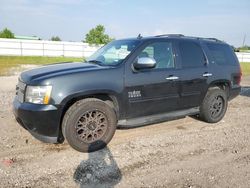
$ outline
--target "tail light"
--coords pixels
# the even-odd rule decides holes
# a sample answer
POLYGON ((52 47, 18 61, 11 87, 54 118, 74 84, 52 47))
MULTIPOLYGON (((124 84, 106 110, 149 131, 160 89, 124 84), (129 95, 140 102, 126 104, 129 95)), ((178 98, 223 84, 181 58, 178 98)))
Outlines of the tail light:
POLYGON ((239 75, 235 77, 235 83, 238 85, 240 85, 242 78, 242 70, 240 65, 240 71, 239 75))

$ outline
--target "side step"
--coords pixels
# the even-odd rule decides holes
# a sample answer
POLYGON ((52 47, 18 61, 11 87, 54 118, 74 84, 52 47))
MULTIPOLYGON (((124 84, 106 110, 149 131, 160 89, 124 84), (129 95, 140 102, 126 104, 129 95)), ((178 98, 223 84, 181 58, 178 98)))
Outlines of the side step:
POLYGON ((118 128, 133 128, 151 124, 156 123, 165 122, 163 121, 171 120, 175 119, 182 118, 189 115, 194 115, 199 113, 199 108, 197 107, 188 109, 184 110, 180 110, 166 113, 153 115, 130 119, 119 120, 118 123, 118 128))

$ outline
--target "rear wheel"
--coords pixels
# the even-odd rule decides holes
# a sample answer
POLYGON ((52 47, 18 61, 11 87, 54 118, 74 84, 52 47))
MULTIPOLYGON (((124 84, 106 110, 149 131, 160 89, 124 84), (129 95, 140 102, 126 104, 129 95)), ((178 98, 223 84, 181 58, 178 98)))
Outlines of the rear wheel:
POLYGON ((110 105, 103 101, 98 99, 93 98, 89 98, 78 101, 69 108, 65 115, 63 119, 62 127, 62 131, 65 138, 68 141, 69 145, 78 151, 83 152, 92 152, 100 149, 104 147, 109 143, 113 136, 116 130, 117 122, 115 111, 110 105))
POLYGON ((226 112, 228 103, 227 96, 225 91, 217 87, 213 88, 210 88, 207 93, 200 108, 200 118, 205 121, 209 123, 215 123, 221 120, 224 116, 226 112))

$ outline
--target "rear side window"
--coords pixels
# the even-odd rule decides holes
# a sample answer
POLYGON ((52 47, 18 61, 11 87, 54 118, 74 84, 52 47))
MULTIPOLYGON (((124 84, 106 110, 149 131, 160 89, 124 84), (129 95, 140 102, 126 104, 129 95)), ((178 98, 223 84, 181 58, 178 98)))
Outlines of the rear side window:
POLYGON ((200 67, 204 66, 205 62, 205 57, 201 48, 200 45, 197 44, 193 42, 189 41, 179 42, 179 46, 182 62, 182 67, 185 68, 200 67))
POLYGON ((233 54, 233 52, 231 48, 227 45, 223 44, 219 44, 207 43, 207 46, 210 52, 211 56, 213 62, 219 65, 232 65, 236 63, 235 58, 233 54))

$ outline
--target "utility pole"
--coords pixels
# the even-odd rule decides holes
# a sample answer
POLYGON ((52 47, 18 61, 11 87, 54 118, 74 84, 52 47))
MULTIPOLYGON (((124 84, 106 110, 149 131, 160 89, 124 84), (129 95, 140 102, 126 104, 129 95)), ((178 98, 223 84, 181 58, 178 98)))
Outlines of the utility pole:
POLYGON ((246 46, 245 45, 246 34, 244 34, 242 47, 246 46))
MULTIPOLYGON (((245 44, 246 34, 244 34, 242 48, 244 49, 245 44)), ((242 63, 244 60, 244 53, 242 53, 242 63)))

